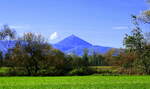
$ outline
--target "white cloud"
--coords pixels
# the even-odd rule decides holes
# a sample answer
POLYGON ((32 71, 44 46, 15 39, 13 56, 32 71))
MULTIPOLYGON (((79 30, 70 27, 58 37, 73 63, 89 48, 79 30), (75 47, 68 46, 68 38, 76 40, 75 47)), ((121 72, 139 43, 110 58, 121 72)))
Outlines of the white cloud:
POLYGON ((58 33, 56 32, 55 32, 50 35, 50 40, 53 40, 58 38, 58 33))
POLYGON ((127 26, 115 26, 117 27, 112 27, 112 29, 119 30, 125 30, 130 28, 127 26))

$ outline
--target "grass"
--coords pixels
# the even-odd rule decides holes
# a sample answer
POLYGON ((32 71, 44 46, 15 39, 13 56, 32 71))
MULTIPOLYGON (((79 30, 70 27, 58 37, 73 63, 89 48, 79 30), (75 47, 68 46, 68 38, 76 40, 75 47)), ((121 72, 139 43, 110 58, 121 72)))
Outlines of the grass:
POLYGON ((65 77, 0 77, 0 89, 150 89, 150 76, 67 76, 65 77))

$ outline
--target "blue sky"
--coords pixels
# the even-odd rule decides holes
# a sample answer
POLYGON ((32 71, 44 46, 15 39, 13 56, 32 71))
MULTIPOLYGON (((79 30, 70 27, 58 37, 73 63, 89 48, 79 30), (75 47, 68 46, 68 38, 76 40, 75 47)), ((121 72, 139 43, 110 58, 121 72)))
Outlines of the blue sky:
MULTIPOLYGON (((4 24, 8 24, 9 25, 16 30, 19 35, 21 35, 25 32, 31 32, 40 33, 46 37, 51 43, 55 43, 67 37, 72 34, 73 34, 95 45, 109 46, 114 47, 118 47, 116 48, 122 47, 122 41, 125 33, 129 33, 130 32, 132 28, 131 17, 132 14, 138 14, 142 11, 148 9, 148 5, 146 4, 145 0, 0 0, 0 25, 4 24)), ((148 31, 148 27, 144 27, 144 32, 148 31)))

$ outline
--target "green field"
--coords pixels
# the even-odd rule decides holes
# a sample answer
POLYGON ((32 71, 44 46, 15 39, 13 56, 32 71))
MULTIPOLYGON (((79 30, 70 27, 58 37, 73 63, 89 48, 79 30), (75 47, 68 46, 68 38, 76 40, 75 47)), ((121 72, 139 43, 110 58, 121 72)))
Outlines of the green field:
POLYGON ((69 76, 65 77, 0 77, 0 89, 150 89, 150 76, 72 76, 73 77, 69 76))

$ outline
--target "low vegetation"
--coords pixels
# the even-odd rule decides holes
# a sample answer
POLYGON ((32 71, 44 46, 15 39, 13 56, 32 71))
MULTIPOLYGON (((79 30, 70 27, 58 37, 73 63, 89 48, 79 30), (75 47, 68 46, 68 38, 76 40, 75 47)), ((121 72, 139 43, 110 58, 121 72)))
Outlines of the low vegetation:
POLYGON ((150 89, 150 76, 68 76, 64 77, 1 77, 0 80, 0 89, 150 89))

